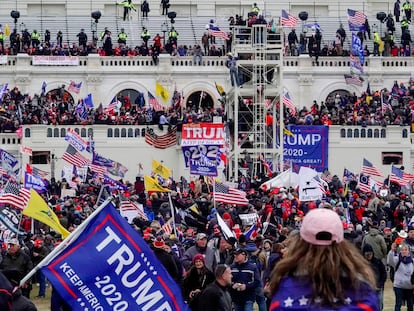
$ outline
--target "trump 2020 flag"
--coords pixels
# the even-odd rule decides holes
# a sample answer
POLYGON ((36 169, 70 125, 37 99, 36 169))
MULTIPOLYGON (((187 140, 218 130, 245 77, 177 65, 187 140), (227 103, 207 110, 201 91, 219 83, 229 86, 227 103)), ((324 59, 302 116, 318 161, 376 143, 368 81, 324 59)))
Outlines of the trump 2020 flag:
POLYGON ((188 310, 182 298, 180 288, 170 276, 141 236, 122 218, 110 202, 97 213, 91 216, 86 225, 80 228, 69 237, 70 243, 47 263, 40 262, 42 271, 62 297, 75 311, 96 310, 188 310))

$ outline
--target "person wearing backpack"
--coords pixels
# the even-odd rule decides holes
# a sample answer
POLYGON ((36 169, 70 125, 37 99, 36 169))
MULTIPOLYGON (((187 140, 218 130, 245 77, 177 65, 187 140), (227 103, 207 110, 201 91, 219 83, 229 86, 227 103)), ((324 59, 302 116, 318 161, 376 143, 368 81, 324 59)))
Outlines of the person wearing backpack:
POLYGON ((387 257, 387 264, 394 268, 394 278, 393 285, 395 296, 395 311, 400 311, 404 300, 406 301, 407 311, 413 311, 413 296, 412 292, 414 287, 412 283, 414 270, 414 263, 412 258, 410 252, 408 245, 402 245, 398 254, 397 249, 397 245, 393 243, 387 257))

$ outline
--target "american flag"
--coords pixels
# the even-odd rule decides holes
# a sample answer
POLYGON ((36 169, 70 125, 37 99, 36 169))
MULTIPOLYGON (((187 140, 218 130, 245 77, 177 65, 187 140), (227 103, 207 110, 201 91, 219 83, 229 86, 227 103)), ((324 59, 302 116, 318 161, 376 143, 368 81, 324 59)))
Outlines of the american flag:
POLYGON ((414 180, 414 175, 412 174, 407 173, 403 172, 403 181, 407 183, 413 182, 414 180))
POLYGON ((162 111, 164 110, 164 106, 160 104, 158 100, 149 92, 148 93, 148 100, 151 107, 156 111, 162 111))
POLYGON ((163 135, 156 135, 153 131, 153 130, 148 128, 146 131, 145 136, 145 142, 152 146, 159 149, 165 149, 173 146, 176 145, 177 141, 176 133, 177 131, 176 127, 172 128, 169 132, 163 135))
POLYGON ((321 179, 329 183, 332 182, 332 174, 328 171, 330 170, 326 169, 322 172, 321 177, 321 179))
POLYGON ((105 174, 107 174, 107 168, 103 166, 98 165, 90 163, 88 165, 92 172, 96 173, 99 176, 97 177, 103 179, 105 174))
POLYGON ((0 198, 0 204, 7 204, 12 206, 18 209, 23 210, 26 206, 30 198, 30 190, 25 188, 23 188, 19 185, 15 183, 9 181, 3 190, 3 193, 0 198))
POLYGON ((66 151, 65 152, 62 157, 62 159, 71 164, 78 167, 82 167, 86 165, 90 164, 91 161, 87 159, 82 155, 70 144, 69 144, 66 151))
POLYGON ((117 96, 115 96, 112 100, 111 102, 104 110, 105 113, 111 113, 114 109, 119 107, 120 106, 119 104, 123 105, 118 101, 117 96))
POLYGON ((381 171, 375 166, 370 162, 364 158, 363 161, 362 169, 362 173, 369 175, 381 177, 383 177, 383 175, 381 171))
POLYGON ((285 92, 283 95, 282 99, 283 105, 287 107, 292 115, 296 115, 296 108, 288 92, 285 92))
POLYGON ((318 186, 318 187, 323 195, 326 195, 326 190, 323 182, 322 181, 321 177, 320 179, 317 175, 313 177, 313 178, 316 182, 318 186))
POLYGON ((136 203, 129 200, 122 200, 120 203, 120 211, 122 216, 123 212, 130 211, 136 212, 138 217, 139 217, 145 220, 149 220, 147 216, 141 207, 136 203))
POLYGON ((208 34, 214 37, 221 38, 225 40, 228 40, 229 38, 227 33, 223 30, 222 31, 219 27, 209 24, 208 34))
POLYGON ((346 74, 344 76, 346 84, 352 84, 358 86, 362 86, 363 82, 364 81, 362 77, 356 75, 346 74))
POLYGON ((247 205, 249 202, 247 198, 246 197, 246 192, 245 192, 241 190, 231 188, 221 183, 215 183, 214 192, 214 199, 216 202, 220 202, 228 204, 243 205, 247 205))
POLYGON ((381 98, 380 96, 381 102, 381 107, 383 111, 387 111, 388 110, 392 111, 392 107, 390 103, 388 101, 384 100, 383 92, 382 90, 380 94, 381 98))
POLYGON ((282 26, 286 26, 292 28, 296 27, 298 20, 296 17, 288 13, 284 10, 282 8, 281 20, 281 24, 282 26))
POLYGON ((364 192, 371 192, 371 179, 369 176, 362 173, 361 173, 359 177, 359 181, 358 185, 361 191, 364 192))
POLYGON ((31 164, 26 164, 26 171, 30 174, 43 178, 46 178, 49 174, 49 173, 38 168, 30 165, 31 164))
POLYGON ((365 23, 366 18, 367 18, 365 14, 359 11, 348 9, 348 22, 356 26, 363 26, 365 23))
POLYGON ((82 87, 82 82, 78 83, 77 83, 73 81, 71 81, 68 87, 68 91, 71 92, 78 94, 80 93, 81 85, 82 87))
POLYGON ((398 185, 403 186, 407 184, 403 178, 404 173, 403 172, 402 170, 398 168, 393 165, 392 165, 390 177, 390 181, 393 182, 397 183, 398 185))
POLYGON ((7 176, 8 174, 6 170, 1 167, 0 168, 0 176, 7 176))
POLYGON ((8 84, 6 83, 4 84, 0 87, 0 102, 2 101, 3 97, 5 94, 7 90, 8 86, 8 84))
POLYGON ((171 234, 173 230, 172 224, 173 218, 170 218, 163 226, 162 224, 161 230, 163 230, 163 232, 167 234, 171 234))

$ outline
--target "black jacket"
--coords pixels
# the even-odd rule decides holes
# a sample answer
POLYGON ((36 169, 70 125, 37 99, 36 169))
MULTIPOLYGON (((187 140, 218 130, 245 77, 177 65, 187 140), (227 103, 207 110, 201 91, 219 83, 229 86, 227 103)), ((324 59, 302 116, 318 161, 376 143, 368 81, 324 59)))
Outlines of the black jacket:
POLYGON ((222 286, 216 282, 213 282, 202 292, 199 299, 200 303, 198 307, 198 311, 232 311, 232 300, 227 288, 222 286))

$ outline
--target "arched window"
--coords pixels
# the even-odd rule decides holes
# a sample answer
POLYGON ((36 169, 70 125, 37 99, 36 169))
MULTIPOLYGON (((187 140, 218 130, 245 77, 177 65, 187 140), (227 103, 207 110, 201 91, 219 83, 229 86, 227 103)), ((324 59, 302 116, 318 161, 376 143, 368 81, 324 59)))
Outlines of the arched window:
POLYGON ((141 129, 137 128, 135 130, 135 137, 140 137, 140 130, 141 129))
POLYGON ((81 130, 81 137, 86 137, 86 130, 87 129, 83 128, 81 130))
POLYGON ((29 128, 26 128, 25 131, 25 136, 26 138, 30 138, 31 136, 31 132, 29 128))
POLYGON ((354 132, 354 138, 359 138, 359 129, 355 129, 354 132))
POLYGON ((134 129, 130 128, 128 130, 128 137, 133 137, 133 130, 134 129))
POLYGON ((53 134, 54 137, 59 137, 59 129, 57 128, 55 128, 53 132, 54 132, 54 136, 53 134))
POLYGON ((374 131, 374 138, 379 138, 379 131, 380 130, 376 129, 374 131))
POLYGON ((126 137, 126 130, 127 129, 123 128, 121 130, 121 137, 126 137))
POLYGON ((380 132, 381 138, 386 138, 386 130, 385 129, 381 129, 380 132))
POLYGON ((347 138, 352 138, 353 134, 353 133, 352 129, 348 129, 347 132, 347 138))
POLYGON ((107 136, 108 138, 112 138, 113 136, 113 132, 112 128, 108 128, 107 132, 107 136))
POLYGON ((370 138, 374 137, 373 136, 372 129, 368 129, 367 133, 367 137, 370 138))
POLYGON ((119 128, 116 128, 114 131, 114 137, 120 137, 120 133, 119 128))
POLYGON ((405 138, 409 137, 408 136, 408 132, 407 129, 403 129, 402 133, 402 137, 405 138))
POLYGON ((65 137, 66 135, 66 129, 65 128, 61 128, 60 133, 60 137, 65 137))
POLYGON ((366 129, 362 128, 364 129, 361 129, 361 138, 365 138, 366 136, 366 129))
POLYGON ((88 137, 93 137, 93 129, 92 128, 88 128, 88 137))
POLYGON ((52 130, 53 129, 49 128, 47 130, 47 137, 52 137, 52 130))
POLYGON ((345 138, 346 131, 343 127, 340 131, 340 136, 341 138, 345 138))

